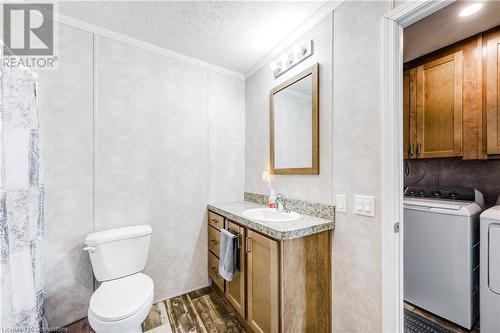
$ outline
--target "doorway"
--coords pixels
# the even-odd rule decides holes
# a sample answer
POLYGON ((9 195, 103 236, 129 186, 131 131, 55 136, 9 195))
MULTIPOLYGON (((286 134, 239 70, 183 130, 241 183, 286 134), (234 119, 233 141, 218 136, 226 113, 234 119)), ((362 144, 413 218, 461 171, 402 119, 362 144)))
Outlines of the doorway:
MULTIPOLYGON (((468 168, 486 165, 486 161, 480 161, 489 157, 484 148, 486 142, 481 142, 486 137, 481 131, 486 127, 481 123, 483 115, 481 109, 484 98, 480 91, 475 98, 480 110, 466 110, 474 107, 460 104, 471 102, 469 96, 451 96, 450 110, 458 110, 455 116, 450 117, 451 127, 460 128, 449 136, 446 149, 435 149, 435 145, 430 144, 432 136, 424 132, 421 124, 427 121, 422 115, 422 100, 413 115, 417 124, 409 135, 407 109, 408 81, 418 74, 420 92, 416 96, 424 96, 428 104, 429 95, 443 87, 438 84, 424 93, 425 85, 421 82, 431 85, 432 74, 429 69, 429 80, 425 81, 426 70, 443 64, 440 75, 448 71, 456 86, 469 79, 460 77, 455 69, 466 68, 468 59, 473 52, 460 47, 464 45, 477 45, 478 63, 477 70, 479 74, 478 85, 482 86, 481 75, 483 47, 483 39, 491 33, 491 28, 499 26, 500 22, 487 22, 483 19, 467 32, 465 26, 473 21, 462 20, 461 26, 445 29, 444 36, 431 29, 431 19, 437 19, 438 24, 453 23, 442 16, 453 14, 456 19, 456 9, 468 6, 466 2, 447 1, 443 2, 426 1, 417 3, 405 3, 389 13, 384 17, 384 90, 382 120, 382 294, 382 328, 384 332, 404 332, 405 285, 404 272, 404 250, 412 238, 404 239, 405 231, 410 231, 411 222, 403 203, 403 188, 409 185, 408 177, 404 177, 408 159, 412 161, 411 168, 417 165, 425 165, 423 173, 425 177, 428 161, 435 167, 441 163, 447 167, 451 165, 468 168), (419 25, 420 33, 424 32, 426 40, 411 39, 407 33, 410 29, 416 32, 419 25), (462 130, 462 121, 471 123, 471 118, 477 128, 472 133, 462 130), (427 141, 423 144, 424 135, 427 141), (477 39, 473 36, 478 32, 477 39)), ((485 185, 484 191, 487 207, 494 203, 496 199, 485 185)), ((444 183, 449 186, 449 181, 440 179, 438 170, 436 184, 444 183)), ((437 197, 443 194, 439 191, 432 191, 437 197)), ((416 183, 422 184, 420 177, 416 177, 416 183)), ((480 209, 478 208, 476 224, 479 226, 478 218, 480 209)), ((476 184, 470 183, 465 185, 471 188, 476 184)), ((468 92, 460 88, 460 94, 468 92)))

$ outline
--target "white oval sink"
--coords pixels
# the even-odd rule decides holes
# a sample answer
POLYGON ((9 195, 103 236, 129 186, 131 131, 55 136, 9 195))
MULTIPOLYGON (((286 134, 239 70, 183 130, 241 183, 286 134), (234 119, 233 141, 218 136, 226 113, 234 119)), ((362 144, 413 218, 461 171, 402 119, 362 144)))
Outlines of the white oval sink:
POLYGON ((242 215, 248 218, 256 220, 271 222, 283 222, 295 220, 300 218, 300 214, 293 212, 280 212, 273 208, 259 208, 255 209, 250 209, 243 212, 242 215))

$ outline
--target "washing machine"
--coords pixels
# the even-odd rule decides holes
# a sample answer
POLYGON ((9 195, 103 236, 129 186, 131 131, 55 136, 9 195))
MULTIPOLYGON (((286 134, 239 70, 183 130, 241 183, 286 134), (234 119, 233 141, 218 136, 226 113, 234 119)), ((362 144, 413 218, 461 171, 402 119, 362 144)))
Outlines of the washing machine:
POLYGON ((484 199, 481 193, 475 189, 462 187, 418 186, 405 189, 404 206, 404 299, 408 302, 470 330, 478 318, 479 304, 479 217, 484 205, 484 199))
POLYGON ((496 333, 500 332, 500 203, 497 201, 497 205, 483 212, 480 217, 481 240, 480 269, 480 306, 481 316, 480 329, 481 333, 496 333))

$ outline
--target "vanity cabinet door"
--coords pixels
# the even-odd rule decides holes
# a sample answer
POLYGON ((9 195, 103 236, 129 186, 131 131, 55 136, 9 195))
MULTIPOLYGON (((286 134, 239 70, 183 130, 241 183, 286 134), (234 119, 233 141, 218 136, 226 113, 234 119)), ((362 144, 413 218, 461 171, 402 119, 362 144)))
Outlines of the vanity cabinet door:
POLYGON ((248 280, 247 291, 248 300, 247 304, 248 308, 248 315, 247 320, 252 329, 257 333, 270 333, 279 331, 279 247, 277 241, 270 239, 248 229, 247 242, 247 266, 248 272, 247 276, 248 280))
POLYGON ((485 86, 486 90, 486 104, 487 126, 487 154, 500 154, 500 82, 499 78, 500 74, 500 31, 493 36, 489 37, 486 43, 486 82, 485 86))
POLYGON ((462 103, 463 89, 463 52, 461 51, 440 58, 417 67, 416 73, 417 87, 417 145, 416 150, 417 158, 449 157, 462 156, 462 133, 463 107, 462 103))
POLYGON ((228 300, 242 317, 245 318, 245 256, 245 248, 243 240, 245 239, 245 229, 242 227, 229 221, 227 223, 227 229, 234 234, 239 236, 238 242, 239 254, 238 264, 236 272, 233 277, 232 281, 226 282, 226 288, 225 293, 228 300))

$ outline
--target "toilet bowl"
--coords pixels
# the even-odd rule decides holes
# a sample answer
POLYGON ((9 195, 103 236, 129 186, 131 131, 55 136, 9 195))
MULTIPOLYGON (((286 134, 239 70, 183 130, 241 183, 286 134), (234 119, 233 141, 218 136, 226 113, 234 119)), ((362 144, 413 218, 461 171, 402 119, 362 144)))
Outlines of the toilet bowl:
POLYGON ((138 273, 133 275, 115 280, 102 283, 93 294, 91 298, 88 313, 89 323, 96 332, 121 333, 131 333, 142 332, 141 325, 144 320, 147 316, 151 308, 153 302, 154 290, 153 281, 148 276, 141 273, 138 273))
POLYGON ((89 252, 94 274, 97 280, 102 282, 91 297, 88 310, 88 319, 91 326, 97 333, 142 333, 142 323, 147 316, 153 303, 154 293, 154 285, 152 279, 141 272, 145 267, 152 230, 148 225, 137 226, 113 229, 89 234, 85 241, 86 247, 83 249, 89 252))

